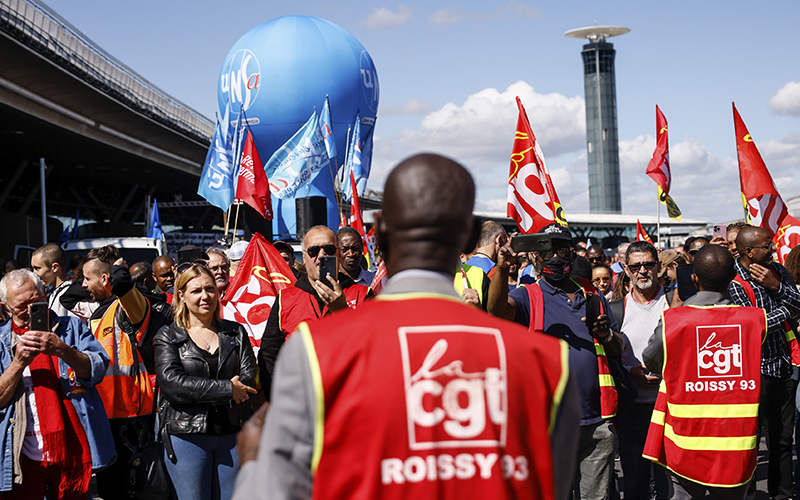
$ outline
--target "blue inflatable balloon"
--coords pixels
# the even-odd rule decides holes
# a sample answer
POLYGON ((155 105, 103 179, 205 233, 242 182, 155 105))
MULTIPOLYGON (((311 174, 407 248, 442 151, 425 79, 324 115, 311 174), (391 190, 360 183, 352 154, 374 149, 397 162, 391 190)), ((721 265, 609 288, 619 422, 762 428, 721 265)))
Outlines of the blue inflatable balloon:
MULTIPOLYGON (((322 19, 306 16, 285 16, 268 21, 254 28, 240 38, 230 51, 222 67, 218 83, 218 101, 221 117, 229 105, 233 122, 244 111, 263 163, 304 125, 315 109, 321 114, 327 94, 330 102, 331 118, 338 157, 331 161, 332 170, 343 167, 348 131, 359 113, 361 118, 362 164, 367 175, 371 161, 372 134, 379 102, 379 84, 372 58, 362 45, 341 27, 322 19)), ((331 172, 326 168, 306 187, 300 188, 295 197, 322 196, 327 197, 328 225, 337 229, 339 222, 331 172)), ((273 197, 274 212, 278 215, 272 222, 275 237, 297 233, 295 199, 279 200, 273 197)))

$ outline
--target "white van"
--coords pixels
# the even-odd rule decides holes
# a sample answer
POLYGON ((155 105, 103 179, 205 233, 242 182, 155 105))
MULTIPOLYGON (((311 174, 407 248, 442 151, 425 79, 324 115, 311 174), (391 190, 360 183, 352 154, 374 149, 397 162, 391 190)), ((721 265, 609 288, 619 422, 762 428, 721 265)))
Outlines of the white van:
POLYGON ((143 237, 120 237, 116 238, 96 238, 73 240, 67 242, 64 248, 68 262, 73 255, 78 254, 85 256, 91 248, 98 248, 109 245, 115 246, 119 251, 121 257, 124 258, 128 265, 132 265, 138 262, 144 262, 151 263, 157 257, 166 253, 166 247, 163 240, 143 237))

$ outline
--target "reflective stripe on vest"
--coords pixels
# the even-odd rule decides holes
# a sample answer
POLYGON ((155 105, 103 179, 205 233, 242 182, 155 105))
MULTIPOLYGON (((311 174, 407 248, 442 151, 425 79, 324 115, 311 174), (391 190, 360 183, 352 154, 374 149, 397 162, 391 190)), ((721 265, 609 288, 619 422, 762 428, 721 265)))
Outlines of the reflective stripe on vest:
MULTIPOLYGON (((792 326, 789 321, 784 322, 785 336, 786 343, 790 353, 792 365, 800 367, 800 345, 796 337, 795 330, 792 326)), ((737 273, 732 282, 742 287, 749 299, 752 306, 757 307, 755 293, 751 284, 737 273)), ((770 268, 770 270, 775 278, 780 282, 780 276, 778 276, 774 269, 770 268)))
MULTIPOLYGON (((102 399, 108 418, 124 418, 152 413, 154 396, 153 387, 145 367, 139 355, 134 366, 134 350, 128 337, 119 326, 115 318, 120 305, 119 301, 115 301, 104 313, 93 333, 111 359, 104 378, 96 387, 102 399)), ((137 343, 144 335, 150 320, 150 311, 149 307, 136 335, 137 343)))
POLYGON ((760 345, 766 334, 766 318, 763 308, 728 306, 705 307, 685 306, 662 312, 664 339, 664 361, 663 378, 652 416, 643 456, 664 465, 676 474, 708 486, 733 487, 749 482, 755 469, 757 448, 757 431, 760 389, 760 345))
POLYGON ((311 461, 314 499, 377 498, 388 500, 427 498, 553 499, 555 490, 550 433, 568 380, 568 343, 550 336, 530 333, 518 325, 488 315, 452 296, 413 293, 381 295, 354 313, 344 310, 342 319, 328 318, 299 325, 297 336, 289 343, 303 342, 308 359, 314 406, 314 446, 311 461), (354 433, 353 428, 370 428, 370 433, 354 433), (344 463, 359 465, 341 468, 344 463))
MULTIPOLYGON (((608 419, 615 417, 618 405, 618 395, 613 378, 611 374, 604 346, 592 335, 598 363, 598 380, 600 392, 600 400, 601 418, 608 419)), ((544 333, 544 310, 542 290, 538 282, 532 284, 524 285, 528 291, 531 315, 529 330, 544 333)), ((585 297, 592 293, 597 294, 595 287, 587 279, 580 279, 574 282, 583 290, 585 297)), ((601 302, 601 314, 605 313, 601 302)))

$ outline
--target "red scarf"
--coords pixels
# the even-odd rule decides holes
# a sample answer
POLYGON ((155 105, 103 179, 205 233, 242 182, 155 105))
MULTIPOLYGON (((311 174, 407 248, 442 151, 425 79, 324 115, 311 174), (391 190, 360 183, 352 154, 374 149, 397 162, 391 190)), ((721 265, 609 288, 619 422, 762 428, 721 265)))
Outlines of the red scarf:
MULTIPOLYGON (((71 402, 65 395, 55 367, 58 363, 58 358, 44 355, 37 355, 29 366, 43 444, 43 464, 58 466, 60 470, 59 499, 65 492, 76 492, 82 494, 88 492, 91 475, 91 452, 85 432, 75 409, 71 402)), ((18 336, 29 330, 19 327, 12 322, 12 328, 18 336)))

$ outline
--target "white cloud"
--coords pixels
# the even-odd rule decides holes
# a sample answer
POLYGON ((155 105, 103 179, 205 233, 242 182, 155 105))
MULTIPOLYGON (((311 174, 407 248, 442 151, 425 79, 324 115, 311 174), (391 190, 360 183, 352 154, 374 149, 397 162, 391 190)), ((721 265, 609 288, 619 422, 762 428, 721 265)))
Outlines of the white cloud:
POLYGON ((424 116, 436 109, 431 102, 416 97, 398 105, 393 104, 381 105, 380 110, 380 116, 405 115, 409 115, 424 116))
MULTIPOLYGON (((518 113, 514 97, 518 94, 525 105, 534 131, 548 161, 552 179, 566 213, 588 213, 589 208, 584 100, 579 96, 570 98, 559 94, 539 94, 523 80, 502 91, 491 88, 472 94, 462 104, 449 103, 426 115, 419 127, 407 129, 399 135, 376 138, 370 187, 381 190, 389 169, 403 158, 422 151, 431 151, 453 157, 469 168, 478 186, 476 208, 479 212, 505 213, 508 165, 518 113)), ((725 222, 742 217, 738 164, 735 154, 724 158, 716 157, 701 143, 690 137, 672 137, 670 156, 673 178, 671 194, 686 218, 725 222)), ((621 189, 623 212, 627 214, 656 214, 655 183, 644 173, 655 148, 655 139, 651 134, 619 141, 621 189)), ((778 189, 785 201, 800 194, 800 134, 795 133, 778 140, 769 140, 758 145, 778 189)))
POLYGON ((399 2, 396 13, 385 7, 377 8, 373 8, 373 12, 366 18, 360 22, 371 29, 378 29, 390 27, 398 27, 406 24, 412 19, 412 11, 405 5, 399 2))
POLYGON ((502 9, 503 11, 516 17, 537 17, 541 13, 536 9, 525 4, 520 2, 515 2, 511 1, 504 5, 502 9))
MULTIPOLYGON (((670 145, 670 161, 672 181, 670 194, 682 211, 684 218, 705 220, 709 222, 725 222, 741 217, 741 199, 739 187, 738 165, 734 157, 721 160, 709 152, 704 145, 689 137, 684 140, 670 145)), ((630 214, 654 214, 656 210, 656 184, 644 173, 655 147, 655 138, 649 135, 630 140, 620 140, 620 168, 623 212, 630 214)))
POLYGON ((428 22, 437 26, 444 26, 454 24, 465 18, 465 14, 462 12, 457 12, 447 9, 440 9, 428 15, 428 22))
POLYGON ((779 114, 786 115, 791 115, 800 117, 800 82, 793 82, 788 83, 773 96, 768 103, 768 107, 773 111, 779 114))
MULTIPOLYGON (((403 158, 422 151, 430 151, 450 156, 469 168, 477 183, 479 207, 505 207, 506 178, 518 113, 515 97, 519 95, 525 107, 532 127, 547 159, 585 149, 585 122, 584 101, 582 97, 567 97, 556 93, 539 95, 527 82, 521 81, 511 85, 503 92, 489 88, 469 96, 463 104, 448 103, 426 115, 418 129, 408 128, 398 136, 375 139, 372 171, 370 178, 370 188, 381 189, 389 169, 403 158)), ((550 169, 556 179, 564 178, 565 185, 574 186, 582 176, 571 172, 550 169)))
POLYGON ((546 157, 555 157, 585 147, 584 99, 578 96, 570 98, 557 93, 539 94, 527 83, 520 81, 510 86, 502 93, 492 87, 469 96, 461 106, 450 103, 424 117, 419 130, 406 130, 396 141, 403 151, 436 151, 453 157, 474 168, 480 169, 506 164, 510 155, 518 114, 515 97, 519 95, 525 106, 534 132, 541 145, 546 157))

